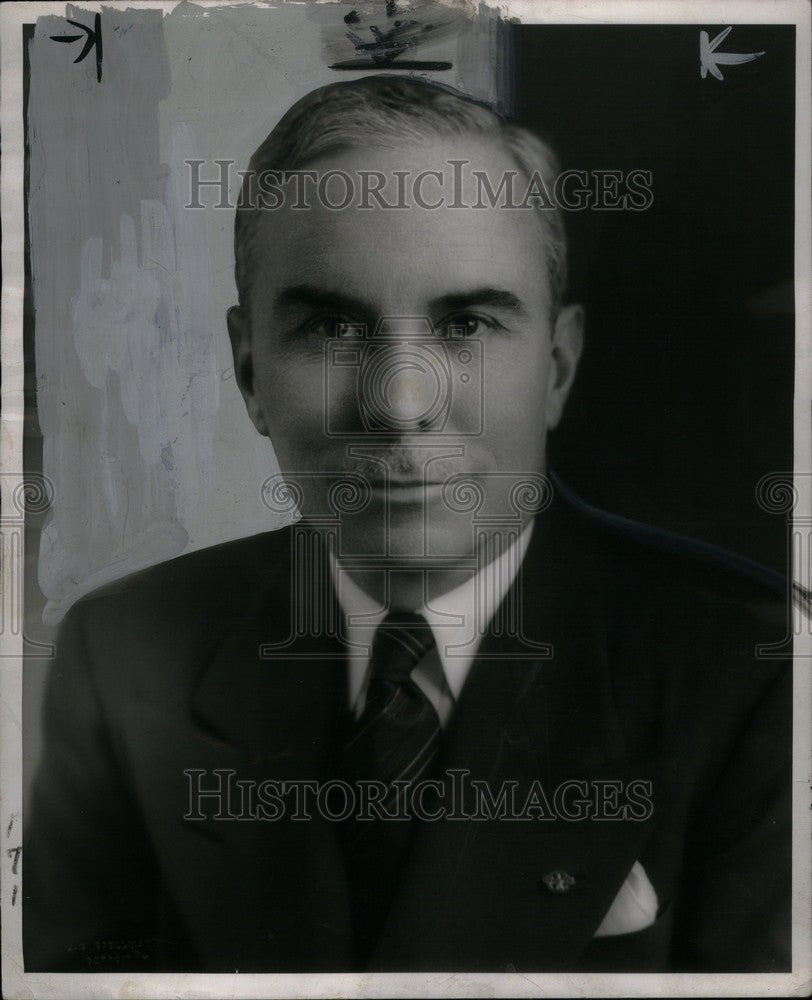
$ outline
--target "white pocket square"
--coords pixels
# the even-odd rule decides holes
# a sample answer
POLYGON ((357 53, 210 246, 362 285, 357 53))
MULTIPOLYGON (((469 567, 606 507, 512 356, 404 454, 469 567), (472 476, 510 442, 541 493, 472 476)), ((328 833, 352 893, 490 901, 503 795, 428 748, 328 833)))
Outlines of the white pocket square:
POLYGON ((635 863, 594 936, 601 937, 631 933, 642 930, 655 922, 658 906, 657 895, 640 862, 635 862, 635 863))

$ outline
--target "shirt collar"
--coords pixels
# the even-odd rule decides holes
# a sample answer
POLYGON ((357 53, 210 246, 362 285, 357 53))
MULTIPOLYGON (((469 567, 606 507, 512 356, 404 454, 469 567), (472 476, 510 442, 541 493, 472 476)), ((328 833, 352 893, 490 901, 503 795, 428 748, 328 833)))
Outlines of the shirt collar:
MULTIPOLYGON (((481 641, 497 609, 516 578, 529 544, 534 524, 532 519, 512 544, 497 557, 457 587, 418 609, 432 629, 448 687, 455 701, 459 697, 481 641)), ((354 646, 350 653, 349 703, 354 705, 364 684, 369 664, 369 652, 375 630, 386 614, 386 610, 356 584, 347 572, 341 572, 340 564, 331 553, 330 558, 333 583, 345 618, 346 636, 354 646)))

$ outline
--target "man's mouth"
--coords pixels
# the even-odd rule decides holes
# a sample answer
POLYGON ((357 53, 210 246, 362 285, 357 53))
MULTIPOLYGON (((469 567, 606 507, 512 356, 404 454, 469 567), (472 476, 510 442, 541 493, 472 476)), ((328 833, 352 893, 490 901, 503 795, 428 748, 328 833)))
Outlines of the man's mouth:
POLYGON ((389 483, 392 486, 400 487, 407 486, 441 485, 447 479, 434 476, 427 478, 419 474, 405 476, 401 475, 397 475, 386 477, 380 477, 374 481, 373 485, 377 485, 389 483))
POLYGON ((393 477, 389 479, 378 479, 370 483, 372 497, 379 502, 389 502, 395 504, 420 504, 438 501, 442 494, 444 481, 427 481, 422 479, 393 477))
POLYGON ((460 475, 475 477, 481 472, 496 467, 492 457, 483 451, 470 446, 449 448, 445 455, 442 447, 436 446, 376 448, 371 446, 355 447, 348 453, 338 454, 334 450, 322 457, 321 468, 325 473, 338 479, 343 475, 356 480, 363 490, 369 489, 373 503, 378 505, 424 507, 443 502, 444 493, 460 475))

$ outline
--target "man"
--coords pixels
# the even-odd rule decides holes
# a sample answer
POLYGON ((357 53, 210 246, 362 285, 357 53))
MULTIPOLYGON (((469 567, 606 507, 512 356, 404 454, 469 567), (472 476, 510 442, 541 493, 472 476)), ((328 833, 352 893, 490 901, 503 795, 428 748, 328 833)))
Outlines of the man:
POLYGON ((217 971, 467 970, 776 971, 789 968, 789 764, 791 701, 787 666, 755 650, 783 636, 782 601, 767 584, 696 545, 593 511, 547 474, 546 438, 561 416, 581 352, 583 311, 564 300, 566 260, 562 219, 539 192, 554 183, 556 159, 543 142, 445 87, 378 76, 320 88, 292 108, 253 156, 235 229, 238 304, 228 315, 236 375, 255 429, 272 440, 289 495, 272 482, 269 504, 294 499, 305 518, 286 530, 197 552, 114 585, 74 607, 63 628, 48 699, 45 753, 25 849, 25 960, 31 969, 142 968, 217 971), (505 207, 503 185, 516 185, 518 207, 505 207), (345 206, 349 190, 361 190, 362 205, 345 206))

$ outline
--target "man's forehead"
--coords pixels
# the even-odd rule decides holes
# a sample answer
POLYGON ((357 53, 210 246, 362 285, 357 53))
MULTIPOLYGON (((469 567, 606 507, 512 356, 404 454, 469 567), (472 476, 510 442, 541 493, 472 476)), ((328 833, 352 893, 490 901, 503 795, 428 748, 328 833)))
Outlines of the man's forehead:
POLYGON ((481 190, 472 184, 471 170, 482 169, 496 191, 503 171, 518 171, 505 151, 467 146, 471 164, 462 171, 450 161, 464 150, 439 143, 404 152, 393 150, 375 150, 368 156, 356 149, 328 156, 305 167, 316 176, 300 181, 299 195, 308 190, 307 207, 298 207, 291 197, 274 210, 261 212, 257 243, 258 265, 275 284, 292 282, 345 284, 359 290, 418 282, 427 299, 441 294, 450 283, 455 287, 506 286, 524 282, 545 285, 539 278, 545 263, 545 231, 536 209, 517 210, 487 203, 475 208, 481 190), (358 207, 362 184, 379 182, 363 180, 362 173, 380 172, 391 186, 381 196, 390 205, 403 190, 407 207, 387 207, 371 197, 367 207, 358 207), (342 198, 347 184, 353 185, 355 198, 347 207, 333 208, 320 197, 319 183, 329 199, 342 198), (425 204, 416 204, 415 185, 421 185, 416 196, 425 204), (466 207, 451 207, 461 201, 466 207), (348 180, 335 176, 340 171, 348 180))
POLYGON ((336 289, 391 308, 394 304, 424 303, 440 299, 451 290, 460 291, 482 287, 497 287, 512 290, 521 298, 542 297, 545 288, 539 238, 524 243, 512 232, 508 240, 496 238, 484 226, 481 235, 464 234, 447 229, 439 233, 417 232, 396 223, 384 232, 375 232, 365 216, 364 221, 347 227, 353 230, 353 239, 340 239, 335 224, 316 237, 308 234, 304 225, 287 228, 284 239, 266 243, 267 253, 260 257, 258 268, 265 276, 264 284, 268 293, 286 286, 305 284, 314 287, 336 289))

